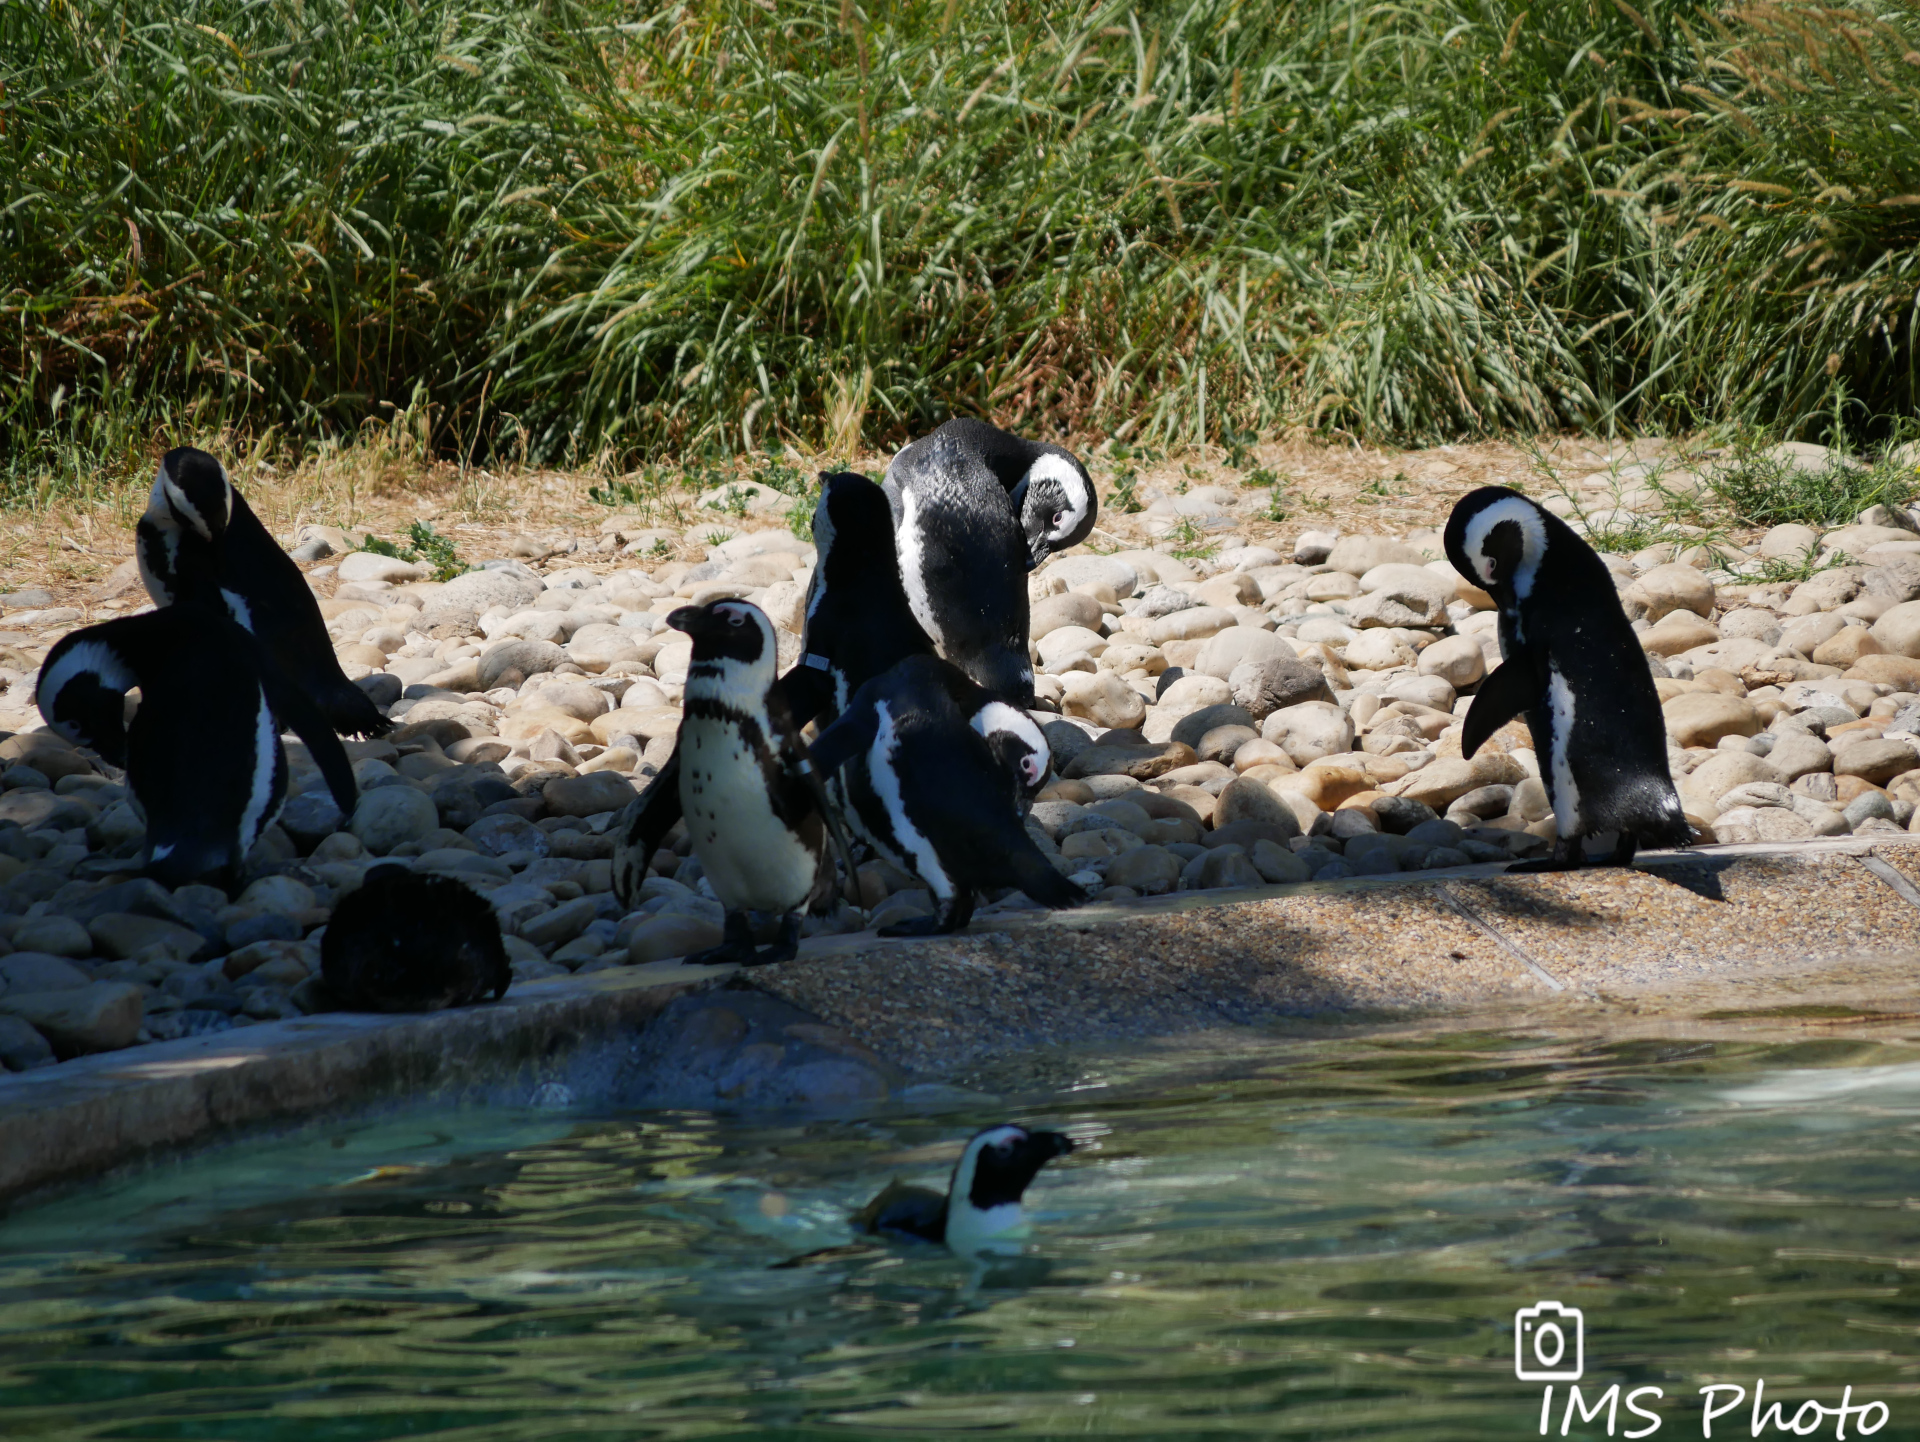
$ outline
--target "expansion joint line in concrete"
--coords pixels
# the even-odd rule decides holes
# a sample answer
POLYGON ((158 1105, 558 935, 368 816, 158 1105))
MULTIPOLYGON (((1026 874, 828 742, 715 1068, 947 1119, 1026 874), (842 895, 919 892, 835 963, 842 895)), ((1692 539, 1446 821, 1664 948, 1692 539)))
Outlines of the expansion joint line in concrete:
POLYGON ((1863 866, 1891 887, 1903 900, 1920 909, 1920 889, 1886 861, 1877 855, 1868 854, 1854 857, 1863 866))
POLYGON ((1441 884, 1435 888, 1440 898, 1469 924, 1518 961, 1554 992, 1567 991, 1566 985, 1548 972, 1522 948, 1504 935, 1483 917, 1449 885, 1441 884))

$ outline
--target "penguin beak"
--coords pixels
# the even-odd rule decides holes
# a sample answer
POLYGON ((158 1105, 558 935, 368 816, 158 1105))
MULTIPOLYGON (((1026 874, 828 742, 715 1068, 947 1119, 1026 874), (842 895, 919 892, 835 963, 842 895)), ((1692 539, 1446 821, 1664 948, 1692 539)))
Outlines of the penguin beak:
POLYGON ((705 607, 688 606, 677 609, 667 616, 667 625, 696 639, 717 634, 718 623, 712 612, 705 607))
POLYGON ((1049 1131, 1035 1131, 1029 1133, 1028 1148, 1041 1162, 1069 1154, 1075 1149, 1073 1141, 1066 1134, 1049 1131))

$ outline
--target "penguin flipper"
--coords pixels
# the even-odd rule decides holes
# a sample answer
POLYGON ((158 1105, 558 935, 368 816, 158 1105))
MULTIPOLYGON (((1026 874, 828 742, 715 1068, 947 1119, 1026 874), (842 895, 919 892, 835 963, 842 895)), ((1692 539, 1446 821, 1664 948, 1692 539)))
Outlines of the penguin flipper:
POLYGON ((781 692, 789 713, 797 725, 803 726, 829 709, 833 703, 833 683, 829 672, 812 666, 804 659, 775 682, 775 687, 781 692))
POLYGON ((358 799, 357 778, 331 721, 301 688, 291 683, 262 647, 255 649, 262 687, 274 715, 306 744, 343 816, 351 817, 358 799))
POLYGON ((1544 690, 1544 684, 1537 671, 1518 657, 1501 665, 1484 681, 1470 708, 1464 724, 1461 745, 1463 758, 1470 759, 1492 734, 1509 721, 1539 704, 1544 690))
POLYGON ((637 905, 639 888, 645 882, 652 859, 669 830, 683 817, 679 783, 680 765, 678 745, 661 769, 631 806, 631 813, 614 853, 613 868, 616 897, 625 905, 637 905))
POLYGON ((852 707, 824 731, 807 749, 815 769, 821 776, 836 771, 872 745, 878 731, 878 713, 871 704, 852 707))

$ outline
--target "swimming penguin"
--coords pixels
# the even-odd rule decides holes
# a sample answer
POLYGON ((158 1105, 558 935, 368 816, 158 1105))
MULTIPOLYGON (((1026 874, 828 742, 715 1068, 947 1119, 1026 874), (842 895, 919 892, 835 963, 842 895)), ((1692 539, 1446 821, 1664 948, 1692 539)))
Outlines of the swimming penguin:
POLYGON ((837 773, 850 803, 848 820, 876 851, 920 879, 932 893, 937 912, 883 928, 885 937, 938 934, 962 929, 972 917, 976 890, 1015 886, 1039 903, 1054 908, 1075 906, 1087 899, 1079 887, 1060 874, 1027 833, 1018 808, 1026 775, 1011 771, 993 745, 971 725, 954 692, 967 684, 949 663, 930 657, 911 657, 862 687, 839 719, 810 748, 820 774, 837 773))
POLYGON ((359 888, 340 898, 322 935, 321 970, 326 986, 347 1009, 385 1012, 426 1011, 504 996, 512 977, 498 918, 491 905, 466 885, 450 877, 419 873, 397 862, 370 867, 359 888))
MULTIPOLYGON (((908 606, 896 563, 891 508, 881 487, 858 473, 821 473, 822 490, 814 512, 813 535, 817 559, 805 604, 801 660, 775 684, 796 727, 813 719, 830 722, 860 686, 908 655, 933 655, 933 645, 908 606)), ((679 757, 677 748, 635 804, 614 851, 614 888, 621 901, 634 905, 652 857, 674 824, 681 819, 679 757)))
POLYGON ((1033 705, 1033 672, 1028 658, 1029 606, 1025 579, 1032 551, 1007 491, 978 443, 979 422, 950 422, 898 452, 887 469, 884 486, 893 510, 899 569, 911 610, 943 655, 981 685, 1024 709, 1033 705))
POLYGON ((946 1193, 893 1182, 852 1217, 855 1226, 864 1234, 936 1243, 962 1255, 1017 1246, 1029 1228, 1022 1204, 1023 1193, 1048 1161, 1073 1152, 1073 1142, 1065 1134, 1006 1124, 985 1129, 972 1136, 953 1172, 946 1193))
POLYGON ((1444 533, 1447 556, 1460 573, 1494 597, 1505 661, 1480 687, 1465 720, 1461 754, 1469 759, 1493 732, 1522 711, 1527 715, 1559 838, 1551 859, 1523 869, 1568 869, 1582 864, 1582 837, 1603 832, 1619 833, 1612 864, 1629 866, 1638 845, 1684 846, 1692 837, 1668 768, 1664 717, 1645 654, 1621 606, 1611 574, 1588 544, 1557 516, 1515 490, 1485 486, 1464 497, 1453 510, 1444 533))
POLYGON ((247 853, 279 813, 286 794, 288 763, 279 735, 283 724, 304 740, 343 815, 352 815, 357 797, 355 777, 341 743, 311 700, 284 676, 258 641, 217 610, 189 602, 110 621, 71 632, 52 648, 42 666, 35 700, 50 728, 127 770, 129 783, 147 818, 147 873, 171 888, 214 872, 229 886, 238 880, 247 853), (124 723, 124 694, 138 686, 142 698, 130 726, 124 723))
POLYGON ((136 558, 144 583, 156 606, 165 607, 182 600, 197 600, 222 609, 261 641, 284 673, 312 699, 338 733, 379 737, 393 726, 366 693, 349 681, 339 667, 317 600, 295 563, 280 549, 231 482, 219 461, 203 451, 182 447, 163 456, 147 509, 136 526, 136 558))
POLYGON ((776 642, 772 622, 752 603, 729 599, 681 608, 668 615, 668 625, 689 635, 694 641, 677 744, 679 798, 694 852, 725 911, 723 943, 685 958, 689 964, 761 964, 791 959, 797 952, 800 911, 827 902, 836 891, 830 829, 835 823, 824 789, 774 680, 776 642), (754 949, 748 912, 774 912, 782 917, 779 939, 764 952, 754 949))

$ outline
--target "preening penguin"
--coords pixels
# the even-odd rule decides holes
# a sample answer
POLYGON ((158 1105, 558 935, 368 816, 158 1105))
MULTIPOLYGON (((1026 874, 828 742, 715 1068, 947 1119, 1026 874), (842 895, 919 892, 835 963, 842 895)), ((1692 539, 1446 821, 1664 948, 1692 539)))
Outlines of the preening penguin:
POLYGON ((690 964, 754 964, 788 960, 797 953, 800 910, 828 901, 835 891, 835 869, 829 844, 832 819, 825 793, 775 682, 774 625, 758 607, 741 600, 723 600, 671 612, 667 624, 691 636, 693 648, 677 745, 679 797, 694 851, 725 910, 724 943, 686 958, 690 964), (778 913, 782 919, 779 940, 765 951, 755 951, 748 912, 778 913))
POLYGON ((337 732, 378 737, 393 725, 340 668, 316 599, 294 562, 280 549, 231 482, 216 457, 184 446, 163 457, 147 509, 136 526, 136 556, 145 586, 157 607, 192 599, 223 610, 259 639, 289 679, 310 697, 337 732))
POLYGON ((981 458, 1008 494, 1027 542, 1029 569, 1040 566, 1049 555, 1080 543, 1092 530, 1097 514, 1097 499, 1089 473, 1071 452, 1055 444, 1031 441, 975 419, 961 418, 945 423, 932 434, 946 436, 981 458))
POLYGON ((1029 1228, 1021 1201, 1027 1188, 1048 1161, 1073 1152, 1073 1142, 1065 1134, 1007 1124, 984 1129, 971 1138, 953 1172, 946 1193, 893 1182, 852 1218, 861 1233, 936 1243, 962 1255, 1017 1245, 1029 1228))
POLYGON ((860 688, 840 718, 810 748, 821 775, 836 771, 850 801, 849 821, 877 851, 927 884, 938 912, 883 929, 889 937, 958 931, 971 919, 977 890, 1016 886, 1034 900, 1054 908, 1075 906, 1087 899, 1080 889, 1056 870, 1025 830, 1018 807, 1023 796, 1045 773, 1045 743, 1027 715, 993 701, 969 713, 956 698, 978 694, 951 665, 934 657, 912 657, 860 688), (1016 717, 1031 728, 1042 750, 1035 756, 1024 733, 1006 726, 1016 717), (976 721, 994 731, 998 745, 974 725, 976 721))
POLYGON ((413 872, 408 866, 392 863, 369 868, 360 887, 340 899, 322 936, 322 975, 328 989, 350 1009, 389 1012, 433 1010, 503 996, 512 978, 497 915, 487 901, 457 879, 413 872))
POLYGON ((1560 518, 1512 489, 1485 486, 1464 497, 1453 510, 1445 532, 1446 553, 1457 570, 1495 598, 1504 662, 1482 685, 1465 720, 1461 754, 1470 758, 1492 733, 1515 716, 1526 712, 1559 837, 1549 866, 1556 869, 1581 865, 1581 838, 1600 832, 1619 833, 1614 864, 1629 865, 1638 845, 1683 845, 1692 837, 1668 768, 1664 717, 1644 652, 1621 607, 1611 575, 1594 551, 1560 518))
POLYGON ((1033 675, 1028 656, 1029 606, 1025 581, 1031 557, 1027 539, 1002 482, 975 441, 976 423, 951 422, 899 451, 888 467, 884 484, 893 512, 900 574, 911 610, 943 656, 964 670, 974 681, 1020 707, 1032 706, 1033 675))
POLYGON ((352 814, 358 793, 350 763, 326 719, 302 691, 284 677, 260 643, 218 611, 190 602, 73 631, 54 646, 42 666, 36 697, 40 713, 55 731, 127 770, 130 787, 147 815, 148 873, 171 887, 213 872, 236 881, 247 852, 278 815, 285 798, 288 767, 279 732, 283 723, 304 741, 343 814, 352 814), (137 685, 142 699, 130 727, 123 722, 125 693, 137 685))

